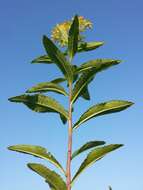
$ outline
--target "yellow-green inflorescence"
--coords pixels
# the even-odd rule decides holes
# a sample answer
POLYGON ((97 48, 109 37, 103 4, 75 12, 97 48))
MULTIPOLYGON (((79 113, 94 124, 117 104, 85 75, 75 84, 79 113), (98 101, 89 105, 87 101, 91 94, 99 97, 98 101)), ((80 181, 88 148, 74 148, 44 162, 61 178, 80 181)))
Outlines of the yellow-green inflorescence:
MULTIPOLYGON (((72 20, 66 21, 56 25, 53 29, 52 32, 51 36, 52 40, 56 42, 61 46, 63 46, 61 47, 67 46, 68 42, 68 35, 70 27, 72 23, 73 19, 72 20)), ((91 29, 93 24, 92 23, 91 21, 86 19, 82 16, 80 16, 78 17, 79 23, 79 31, 80 33, 83 32, 87 29, 91 29)), ((80 34, 79 36, 79 41, 83 40, 82 39, 82 37, 80 34)))

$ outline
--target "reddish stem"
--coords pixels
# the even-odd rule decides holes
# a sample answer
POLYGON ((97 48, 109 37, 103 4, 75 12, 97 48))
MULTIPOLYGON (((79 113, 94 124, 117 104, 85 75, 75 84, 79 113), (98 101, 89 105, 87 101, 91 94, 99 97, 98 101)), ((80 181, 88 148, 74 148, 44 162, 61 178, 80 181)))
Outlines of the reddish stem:
POLYGON ((67 190, 71 190, 71 164, 72 148, 72 105, 71 101, 72 91, 72 84, 69 84, 69 113, 68 128, 68 148, 67 163, 67 167, 66 171, 67 177, 67 190))

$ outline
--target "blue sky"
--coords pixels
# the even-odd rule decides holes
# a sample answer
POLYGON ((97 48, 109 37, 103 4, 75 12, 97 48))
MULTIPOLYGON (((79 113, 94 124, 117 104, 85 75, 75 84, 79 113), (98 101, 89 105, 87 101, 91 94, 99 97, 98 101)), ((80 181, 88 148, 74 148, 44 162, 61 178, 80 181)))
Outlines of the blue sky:
MULTIPOLYGON (((94 52, 77 56, 75 60, 78 64, 90 59, 101 58, 112 58, 124 60, 122 64, 99 74, 90 87, 92 98, 91 102, 82 101, 81 98, 77 103, 75 109, 77 108, 74 118, 76 120, 80 115, 84 111, 91 105, 97 103, 114 99, 120 99, 133 101, 135 105, 123 112, 94 119, 81 126, 74 135, 74 149, 80 146, 87 141, 92 140, 103 140, 109 143, 122 143, 126 145, 123 148, 109 155, 85 171, 76 182, 73 190, 93 189, 98 190, 106 190, 109 184, 113 187, 113 190, 135 189, 140 190, 143 188, 143 176, 142 169, 143 151, 142 153, 143 140, 142 136, 143 132, 143 93, 142 86, 143 80, 142 73, 143 67, 142 62, 143 36, 143 27, 142 23, 143 13, 143 2, 139 0, 134 1, 92 0, 85 1, 79 0, 68 1, 64 0, 48 0, 34 1, 30 0, 20 1, 16 0, 12 1, 0 1, 0 50, 1 72, 0 76, 1 96, 0 100, 1 110, 0 155, 0 169, 1 189, 6 190, 24 190, 28 189, 41 190, 47 190, 47 185, 43 179, 28 169, 25 165, 29 162, 40 162, 37 158, 8 151, 5 147, 15 144, 31 144, 40 145, 46 147, 49 151, 53 152, 63 165, 65 164, 64 156, 66 155, 67 127, 63 125, 58 119, 57 115, 40 114, 34 113, 22 105, 9 103, 7 99, 12 96, 20 95, 28 88, 39 82, 48 81, 59 74, 58 70, 55 66, 41 65, 31 65, 30 62, 35 57, 44 53, 41 41, 43 33, 49 36, 53 26, 58 23, 71 18, 75 13, 82 15, 91 20, 94 24, 94 30, 87 32, 87 40, 94 40, 105 41, 105 45, 94 52)), ((73 164, 73 171, 75 171, 80 162, 78 157, 73 164)), ((42 161, 46 165, 54 169, 50 164, 42 161)), ((61 95, 59 101, 65 103, 61 95)), ((85 154, 79 158, 84 159, 85 154)))

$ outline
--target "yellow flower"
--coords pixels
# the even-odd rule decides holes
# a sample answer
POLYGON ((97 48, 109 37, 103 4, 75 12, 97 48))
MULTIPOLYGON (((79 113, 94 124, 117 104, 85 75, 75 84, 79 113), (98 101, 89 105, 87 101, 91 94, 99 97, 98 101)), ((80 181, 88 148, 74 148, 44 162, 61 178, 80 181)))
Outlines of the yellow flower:
MULTIPOLYGON (((58 24, 53 28, 51 37, 53 41, 57 42, 60 44, 58 45, 65 46, 66 46, 68 42, 68 33, 73 19, 70 21, 66 21, 62 23, 58 24)), ((84 19, 84 17, 80 16, 78 17, 79 21, 79 30, 80 32, 84 32, 86 29, 91 28, 92 28, 92 24, 90 20, 84 19)), ((80 36, 79 39, 81 39, 80 36)))

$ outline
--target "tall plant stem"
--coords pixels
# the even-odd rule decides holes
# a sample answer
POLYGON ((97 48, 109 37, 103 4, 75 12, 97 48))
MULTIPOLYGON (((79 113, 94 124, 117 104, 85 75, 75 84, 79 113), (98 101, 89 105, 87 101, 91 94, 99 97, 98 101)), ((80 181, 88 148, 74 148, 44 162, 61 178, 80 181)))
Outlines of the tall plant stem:
POLYGON ((69 113, 68 128, 68 148, 67 163, 66 173, 67 175, 67 190, 71 190, 71 163, 72 147, 72 105, 71 101, 72 91, 72 83, 70 83, 69 86, 69 113))

